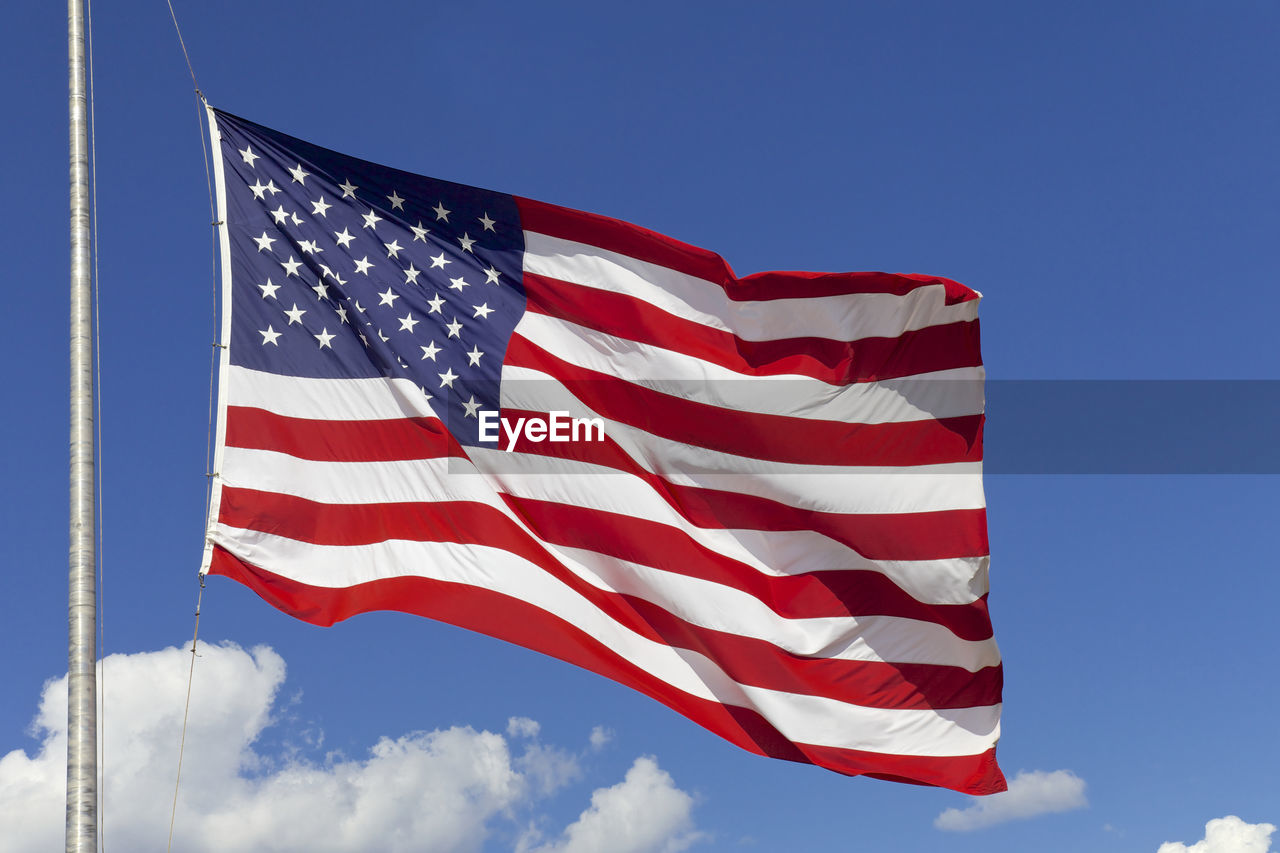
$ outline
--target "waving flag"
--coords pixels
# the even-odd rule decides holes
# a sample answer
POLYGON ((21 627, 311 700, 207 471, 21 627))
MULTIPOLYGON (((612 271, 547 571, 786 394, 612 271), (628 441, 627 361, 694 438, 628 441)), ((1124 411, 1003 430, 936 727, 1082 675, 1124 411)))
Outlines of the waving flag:
POLYGON ((988 549, 981 475, 983 398, 976 292, 945 278, 877 273, 765 273, 738 279, 718 255, 617 220, 402 172, 336 153, 213 110, 223 274, 223 335, 216 476, 203 570, 236 579, 285 612, 321 626, 379 608, 417 613, 541 651, 636 688, 745 749, 826 768, 983 794, 1005 789, 996 761, 1002 670, 986 607, 988 549))

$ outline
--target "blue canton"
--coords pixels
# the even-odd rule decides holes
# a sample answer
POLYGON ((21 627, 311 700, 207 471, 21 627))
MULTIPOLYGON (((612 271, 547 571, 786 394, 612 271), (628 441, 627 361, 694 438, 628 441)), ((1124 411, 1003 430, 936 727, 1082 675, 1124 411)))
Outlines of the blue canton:
POLYGON ((510 196, 415 175, 333 152, 218 111, 222 151, 233 284, 230 359, 233 364, 277 374, 322 378, 396 377, 416 384, 461 445, 478 445, 478 411, 499 411, 499 380, 508 342, 527 305, 521 276, 523 239, 517 207, 510 196))

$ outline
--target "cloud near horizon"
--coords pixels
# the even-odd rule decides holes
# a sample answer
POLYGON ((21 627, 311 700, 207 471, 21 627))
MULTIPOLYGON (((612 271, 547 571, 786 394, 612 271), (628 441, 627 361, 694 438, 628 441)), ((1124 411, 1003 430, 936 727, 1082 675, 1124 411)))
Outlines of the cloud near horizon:
POLYGON ((1212 819, 1205 824, 1205 838, 1189 846, 1179 842, 1165 842, 1158 849, 1157 853, 1267 853, 1270 849, 1270 839, 1277 827, 1269 823, 1250 824, 1235 815, 1229 815, 1222 818, 1212 819))
POLYGON ((1069 811, 1087 806, 1084 781, 1068 769, 1051 771, 1021 771, 1010 780, 1008 791, 984 797, 972 797, 970 805, 962 809, 950 808, 941 813, 934 821, 934 826, 941 830, 962 832, 975 830, 1014 820, 1028 819, 1045 814, 1069 811))
MULTIPOLYGON (((277 695, 285 679, 285 661, 268 646, 246 650, 228 643, 203 646, 193 690, 173 848, 188 851, 254 850, 259 851, 481 851, 488 841, 535 852, 536 838, 515 823, 583 775, 580 759, 592 751, 588 745, 576 753, 539 742, 537 721, 512 717, 505 735, 464 726, 380 738, 360 760, 333 754, 311 761, 285 746, 272 755, 257 745, 259 736, 276 722, 277 695)), ((116 849, 159 851, 166 847, 190 651, 173 646, 159 651, 112 655, 104 660, 105 742, 102 837, 116 849)), ((640 757, 618 785, 596 789, 587 808, 548 846, 536 848, 536 853, 577 853, 594 837, 615 839, 624 853, 675 853, 700 839, 692 820, 693 801, 650 757, 640 757), (637 814, 649 815, 642 827, 633 821, 637 814)), ((18 749, 0 757, 0 824, 6 827, 5 850, 13 853, 60 848, 63 839, 66 730, 66 676, 45 683, 31 731, 41 742, 34 754, 18 749)))

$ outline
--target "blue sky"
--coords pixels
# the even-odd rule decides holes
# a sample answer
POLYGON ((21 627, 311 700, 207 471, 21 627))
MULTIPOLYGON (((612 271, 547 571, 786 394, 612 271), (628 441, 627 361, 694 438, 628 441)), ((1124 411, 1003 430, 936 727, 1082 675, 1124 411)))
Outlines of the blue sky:
MULTIPOLYGON (((1280 9, 1269 3, 664 3, 300 3, 176 4, 200 85, 214 105, 335 149, 408 170, 609 214, 720 252, 740 274, 769 269, 878 269, 950 276, 983 292, 984 357, 991 379, 1277 379, 1279 115, 1273 96, 1280 9)), ((1275 605, 1276 476, 1070 474, 988 476, 993 618, 1007 667, 1001 765, 1045 784, 1028 802, 1066 809, 961 833, 934 826, 943 811, 970 806, 961 794, 844 777, 742 753, 641 695, 523 650, 402 614, 368 614, 326 631, 292 621, 228 580, 210 579, 201 637, 275 651, 210 650, 195 671, 209 710, 188 760, 189 850, 201 810, 236 806, 198 785, 256 780, 260 806, 288 773, 308 770, 319 809, 337 769, 370 777, 383 765, 368 752, 384 737, 428 780, 465 778, 440 764, 502 745, 522 792, 472 800, 448 826, 486 850, 576 849, 631 796, 660 830, 646 849, 737 850, 1147 851, 1202 839, 1211 818, 1279 823, 1275 605), (217 737, 257 758, 257 768, 214 770, 217 737)), ((182 700, 186 660, 161 650, 189 641, 202 536, 213 288, 209 207, 191 82, 164 6, 103 4, 95 20, 103 437, 105 651, 157 693, 108 706, 108 751, 139 749, 155 809, 128 811, 122 788, 106 792, 106 833, 142 850, 163 848, 176 755, 172 714, 148 730, 140 710, 182 700)), ((20 1, 3 36, 5 332, 0 338, 5 374, 0 660, 0 779, 27 766, 29 801, 0 794, 0 815, 54 802, 34 788, 62 772, 40 756, 46 731, 34 726, 45 681, 65 672, 67 278, 65 21, 61 7, 20 1)), ((1206 412, 1189 393, 1185 411, 1161 411, 1160 420, 1207 426, 1233 412, 1206 412)), ((987 445, 1057 440, 1009 433, 992 410, 987 445)))

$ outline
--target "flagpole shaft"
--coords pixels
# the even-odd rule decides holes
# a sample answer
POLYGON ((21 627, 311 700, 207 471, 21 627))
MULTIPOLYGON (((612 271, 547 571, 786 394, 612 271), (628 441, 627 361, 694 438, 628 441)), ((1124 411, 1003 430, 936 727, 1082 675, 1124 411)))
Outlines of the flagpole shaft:
POLYGON ((68 0, 70 151, 70 461, 68 710, 66 840, 67 853, 97 853, 97 726, 96 639, 94 437, 94 386, 88 133, 85 61, 85 36, 82 0, 68 0))

